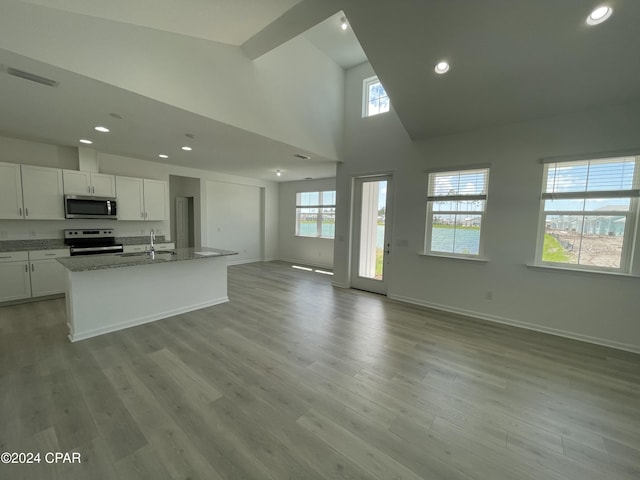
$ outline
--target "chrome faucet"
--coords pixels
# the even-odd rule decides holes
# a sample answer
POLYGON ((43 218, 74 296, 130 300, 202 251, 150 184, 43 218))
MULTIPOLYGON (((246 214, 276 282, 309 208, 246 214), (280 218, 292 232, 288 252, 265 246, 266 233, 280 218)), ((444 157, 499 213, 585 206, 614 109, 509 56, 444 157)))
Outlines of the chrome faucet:
POLYGON ((154 229, 151 229, 150 232, 150 255, 153 257, 155 253, 155 248, 154 244, 155 240, 155 233, 154 229))

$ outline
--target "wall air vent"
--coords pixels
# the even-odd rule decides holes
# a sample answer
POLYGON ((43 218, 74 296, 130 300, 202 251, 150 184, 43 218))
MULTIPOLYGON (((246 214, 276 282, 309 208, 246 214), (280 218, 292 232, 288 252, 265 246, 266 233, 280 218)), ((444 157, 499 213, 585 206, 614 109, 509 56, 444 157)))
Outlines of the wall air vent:
POLYGON ((308 160, 312 157, 303 154, 297 153, 292 156, 294 157, 305 160, 308 160))
POLYGON ((57 87, 59 83, 58 81, 47 78, 28 72, 11 67, 7 66, 5 70, 8 74, 13 76, 35 82, 44 85, 51 87, 57 87))

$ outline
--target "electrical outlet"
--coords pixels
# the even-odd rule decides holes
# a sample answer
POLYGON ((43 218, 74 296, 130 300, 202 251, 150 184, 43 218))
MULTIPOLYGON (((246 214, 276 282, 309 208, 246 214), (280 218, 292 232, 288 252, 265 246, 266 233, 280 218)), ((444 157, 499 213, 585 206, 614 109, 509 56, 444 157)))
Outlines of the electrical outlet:
POLYGON ((485 299, 488 300, 492 300, 493 298, 493 291, 489 290, 486 290, 485 295, 485 299))

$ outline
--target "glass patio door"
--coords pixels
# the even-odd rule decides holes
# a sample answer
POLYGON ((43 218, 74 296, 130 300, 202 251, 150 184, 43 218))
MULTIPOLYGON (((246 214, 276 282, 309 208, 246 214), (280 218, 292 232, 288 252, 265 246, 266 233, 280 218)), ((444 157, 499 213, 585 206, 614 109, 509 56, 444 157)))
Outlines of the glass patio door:
POLYGON ((387 294, 386 269, 389 263, 389 256, 391 252, 391 211, 390 204, 392 179, 390 175, 381 176, 365 177, 355 179, 354 190, 354 227, 352 249, 351 287, 382 294, 387 294))

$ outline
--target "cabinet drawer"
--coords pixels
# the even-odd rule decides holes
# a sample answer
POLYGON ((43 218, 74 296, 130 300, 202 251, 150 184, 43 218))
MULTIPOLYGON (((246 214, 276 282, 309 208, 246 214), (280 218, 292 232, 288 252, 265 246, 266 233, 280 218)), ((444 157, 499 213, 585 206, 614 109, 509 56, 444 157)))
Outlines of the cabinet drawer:
MULTIPOLYGON (((175 244, 172 242, 168 242, 166 243, 159 243, 155 245, 155 250, 158 251, 170 251, 175 250, 175 244)), ((147 249, 149 248, 148 246, 147 249)))
POLYGON ((146 245, 126 245, 123 247, 124 253, 144 252, 149 247, 146 245))
POLYGON ((28 261, 28 252, 24 251, 18 252, 0 252, 0 263, 18 261, 28 261))
POLYGON ((38 260, 42 260, 51 259, 70 256, 70 252, 69 249, 53 249, 49 250, 45 250, 29 251, 29 258, 31 261, 38 260))

